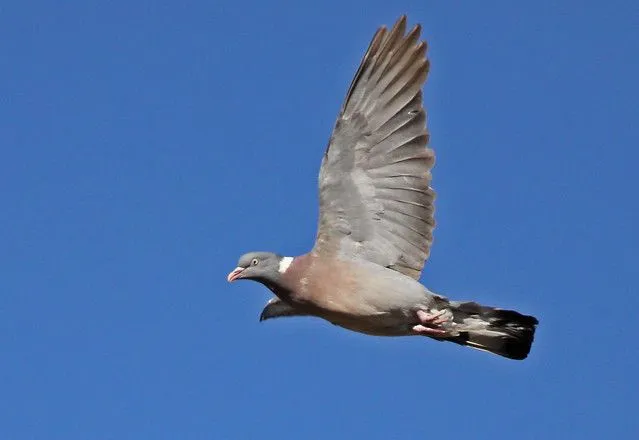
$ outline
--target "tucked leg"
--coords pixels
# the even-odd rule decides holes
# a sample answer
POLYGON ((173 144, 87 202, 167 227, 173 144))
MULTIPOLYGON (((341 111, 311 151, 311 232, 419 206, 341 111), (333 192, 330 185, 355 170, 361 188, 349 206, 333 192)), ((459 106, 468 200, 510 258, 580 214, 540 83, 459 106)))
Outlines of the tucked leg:
POLYGON ((413 327, 413 331, 424 335, 443 336, 447 334, 447 331, 440 326, 443 324, 449 320, 447 316, 445 316, 446 312, 445 310, 432 314, 422 310, 418 310, 416 314, 421 323, 413 327))

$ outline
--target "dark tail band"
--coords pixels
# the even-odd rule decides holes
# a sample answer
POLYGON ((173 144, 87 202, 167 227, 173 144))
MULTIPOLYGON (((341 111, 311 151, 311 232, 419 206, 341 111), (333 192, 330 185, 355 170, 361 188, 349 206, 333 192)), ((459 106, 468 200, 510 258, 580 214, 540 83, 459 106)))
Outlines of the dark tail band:
POLYGON ((458 326, 459 334, 445 339, 459 344, 486 351, 511 359, 521 360, 526 358, 530 351, 538 321, 535 317, 521 314, 515 311, 483 306, 473 302, 450 302, 449 306, 453 314, 453 320, 458 326))

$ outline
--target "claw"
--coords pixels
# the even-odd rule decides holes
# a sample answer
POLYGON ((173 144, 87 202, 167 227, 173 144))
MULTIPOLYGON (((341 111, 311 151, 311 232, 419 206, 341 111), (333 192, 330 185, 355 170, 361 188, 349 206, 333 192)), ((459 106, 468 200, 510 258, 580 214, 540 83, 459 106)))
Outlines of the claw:
POLYGON ((427 327, 423 325, 419 324, 421 325, 415 325, 412 329, 416 332, 422 334, 427 334, 435 336, 440 336, 445 335, 448 333, 444 330, 427 327))
POLYGON ((417 310, 416 314, 421 323, 412 327, 413 331, 422 334, 437 336, 447 335, 447 331, 439 326, 449 321, 449 319, 446 315, 446 310, 442 310, 436 313, 432 314, 422 310, 417 310))
POLYGON ((416 313, 418 317, 423 324, 440 324, 444 323, 448 321, 448 317, 444 316, 446 314, 446 310, 442 310, 434 314, 430 314, 422 310, 418 310, 416 313))

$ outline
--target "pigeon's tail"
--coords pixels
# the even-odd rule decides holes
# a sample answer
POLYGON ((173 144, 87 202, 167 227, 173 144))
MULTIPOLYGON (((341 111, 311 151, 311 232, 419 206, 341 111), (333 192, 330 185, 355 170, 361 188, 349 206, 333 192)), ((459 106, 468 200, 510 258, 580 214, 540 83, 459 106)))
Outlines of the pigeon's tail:
POLYGON ((493 353, 511 359, 522 360, 528 356, 534 337, 535 330, 538 320, 532 316, 523 315, 515 311, 483 306, 473 302, 456 302, 450 301, 447 308, 452 312, 453 326, 456 331, 454 336, 446 337, 442 339, 493 353))

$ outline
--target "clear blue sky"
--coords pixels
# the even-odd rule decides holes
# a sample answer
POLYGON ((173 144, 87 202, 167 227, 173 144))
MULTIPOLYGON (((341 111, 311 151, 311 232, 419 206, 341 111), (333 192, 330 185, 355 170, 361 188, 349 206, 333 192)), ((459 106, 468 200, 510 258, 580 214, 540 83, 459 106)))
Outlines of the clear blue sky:
POLYGON ((0 8, 0 439, 187 439, 292 438, 307 439, 518 438, 631 438, 638 435, 639 303, 637 288, 639 123, 639 7, 636 1, 447 2, 443 1, 289 2, 245 1, 13 2, 0 8), (377 25, 390 24, 403 12, 422 24, 431 48, 432 72, 425 93, 437 162, 433 181, 438 192, 436 242, 422 279, 429 288, 456 299, 472 299, 537 315, 541 322, 530 358, 520 363, 421 338, 385 339, 354 334, 314 319, 290 319, 259 324, 257 317, 269 294, 255 283, 226 284, 225 276, 245 250, 273 250, 290 256, 305 252, 313 243, 317 218, 316 174, 336 113, 358 63, 377 25))

